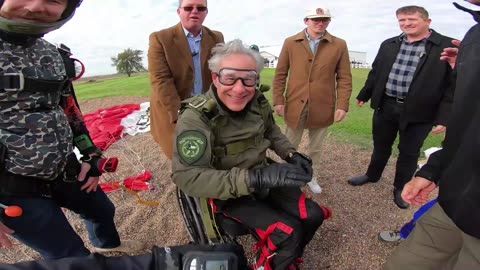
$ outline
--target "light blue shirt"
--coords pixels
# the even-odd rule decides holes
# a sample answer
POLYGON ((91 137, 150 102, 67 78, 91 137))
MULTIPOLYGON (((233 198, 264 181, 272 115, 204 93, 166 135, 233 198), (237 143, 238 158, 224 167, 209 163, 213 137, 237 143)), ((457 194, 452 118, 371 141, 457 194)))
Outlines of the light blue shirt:
POLYGON ((202 31, 195 37, 187 30, 184 27, 183 29, 187 39, 192 57, 194 68, 194 82, 192 91, 191 96, 194 96, 203 93, 203 85, 202 78, 201 61, 200 57, 201 51, 200 52, 201 47, 200 45, 202 37, 202 31))
POLYGON ((313 54, 314 55, 316 54, 316 50, 318 46, 318 44, 321 40, 324 37, 325 33, 320 36, 319 37, 315 39, 311 39, 311 38, 308 33, 306 29, 305 30, 305 35, 309 44, 310 47, 313 54))

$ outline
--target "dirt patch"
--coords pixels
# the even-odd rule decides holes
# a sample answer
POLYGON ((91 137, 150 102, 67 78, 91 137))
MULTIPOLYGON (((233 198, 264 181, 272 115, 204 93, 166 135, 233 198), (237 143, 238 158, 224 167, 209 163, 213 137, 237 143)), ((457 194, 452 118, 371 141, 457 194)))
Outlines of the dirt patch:
MULTIPOLYGON (((397 228, 410 219, 414 209, 402 210, 396 207, 392 200, 392 188, 394 164, 395 160, 390 161, 384 173, 383 179, 378 183, 354 188, 346 183, 346 178, 365 172, 371 153, 356 146, 338 143, 332 135, 327 138, 324 149, 323 160, 323 168, 319 173, 319 182, 324 191, 319 195, 308 194, 316 201, 333 209, 333 217, 325 222, 305 251, 303 269, 371 270, 380 268, 396 245, 383 243, 377 240, 377 233, 382 230, 397 228)), ((158 206, 151 206, 137 203, 137 198, 129 193, 121 190, 110 193, 109 197, 117 207, 115 220, 122 239, 138 239, 146 242, 149 247, 166 245, 185 244, 188 240, 176 202, 174 185, 170 179, 170 164, 148 133, 135 136, 127 136, 114 144, 106 151, 106 155, 119 157, 120 163, 118 172, 104 177, 102 181, 121 180, 128 176, 135 175, 146 169, 152 173, 153 190, 137 193, 142 200, 158 202, 158 206)), ((83 113, 113 105, 147 101, 148 97, 114 97, 84 101, 80 103, 83 113)), ((0 261, 9 263, 40 258, 37 253, 15 240, 14 247, 8 250, 2 249, 0 255, 0 261)), ((89 246, 84 224, 72 213, 67 210, 66 214, 72 225, 89 246)), ((253 241, 249 239, 242 239, 246 249, 251 249, 253 241)), ((300 150, 305 150, 304 142, 300 150)))

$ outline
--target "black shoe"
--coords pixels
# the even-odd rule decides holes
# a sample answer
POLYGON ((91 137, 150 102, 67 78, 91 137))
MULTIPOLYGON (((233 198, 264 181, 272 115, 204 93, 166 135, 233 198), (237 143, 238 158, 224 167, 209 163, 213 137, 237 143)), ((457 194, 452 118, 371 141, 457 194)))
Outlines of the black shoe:
POLYGON ((347 180, 347 182, 351 185, 356 186, 360 186, 370 182, 376 182, 378 181, 373 181, 366 175, 362 175, 358 176, 355 176, 347 180))
POLYGON ((394 197, 394 201, 397 206, 402 209, 407 209, 409 206, 409 204, 402 199, 401 194, 403 189, 399 188, 394 188, 393 193, 394 197))

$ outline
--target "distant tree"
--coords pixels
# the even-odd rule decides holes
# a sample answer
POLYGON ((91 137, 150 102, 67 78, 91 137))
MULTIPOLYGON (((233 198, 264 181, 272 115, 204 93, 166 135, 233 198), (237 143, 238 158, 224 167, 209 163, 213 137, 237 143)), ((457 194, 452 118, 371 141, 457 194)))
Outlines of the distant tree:
POLYGON ((117 55, 117 57, 111 57, 112 62, 112 66, 115 66, 119 74, 120 73, 125 73, 130 77, 132 73, 146 71, 142 64, 143 56, 142 58, 143 51, 139 50, 133 50, 129 48, 122 52, 117 55))

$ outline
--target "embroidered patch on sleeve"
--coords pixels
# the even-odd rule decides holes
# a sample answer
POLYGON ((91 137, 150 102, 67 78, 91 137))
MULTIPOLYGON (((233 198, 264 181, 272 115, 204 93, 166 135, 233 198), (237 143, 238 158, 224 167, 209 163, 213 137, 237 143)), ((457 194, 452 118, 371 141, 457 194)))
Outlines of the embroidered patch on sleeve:
POLYGON ((177 150, 181 160, 188 164, 192 164, 199 160, 205 152, 207 143, 205 135, 198 131, 192 130, 182 132, 176 139, 177 150))

